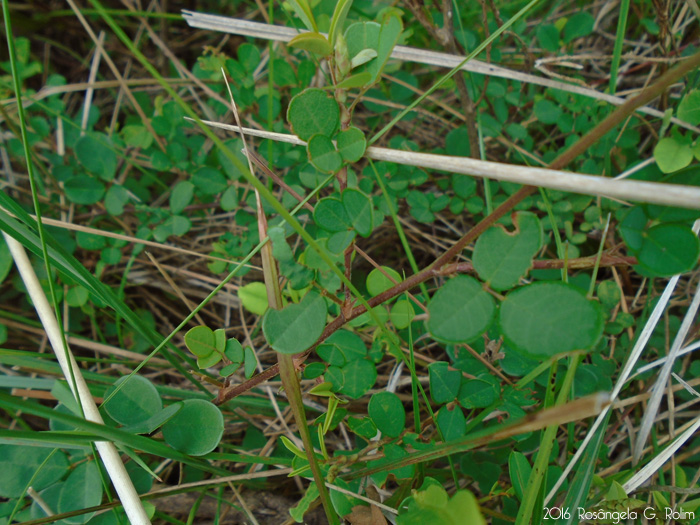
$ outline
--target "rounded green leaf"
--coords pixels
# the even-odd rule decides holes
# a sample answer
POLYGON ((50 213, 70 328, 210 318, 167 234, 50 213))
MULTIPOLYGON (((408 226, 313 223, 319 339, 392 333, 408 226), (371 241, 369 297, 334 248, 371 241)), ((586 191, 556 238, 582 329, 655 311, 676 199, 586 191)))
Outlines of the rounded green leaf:
MULTIPOLYGON (((135 374, 126 383, 105 405, 104 407, 110 417, 122 425, 138 423, 146 420, 162 410, 162 401, 154 385, 146 378, 135 374)), ((106 397, 110 395, 113 390, 126 380, 128 376, 124 376, 119 378, 107 392, 106 397)))
POLYGON ((345 231, 353 227, 344 205, 341 200, 334 197, 326 197, 318 202, 314 210, 314 220, 319 227, 331 232, 338 232, 345 231))
POLYGON ((367 278, 366 283, 367 289, 371 296, 374 297, 389 289, 402 281, 401 276, 394 270, 386 266, 381 266, 382 271, 376 268, 371 271, 367 278), (386 276, 389 275, 392 279, 386 276))
POLYGON ((368 237, 371 233, 373 229, 373 211, 372 202, 369 197, 359 190, 352 188, 348 188, 343 193, 341 199, 350 222, 357 233, 364 237, 368 237))
POLYGON ((214 366, 220 362, 222 358, 222 354, 216 351, 205 356, 197 357, 197 366, 201 369, 206 369, 214 366))
POLYGON ((568 19, 563 29, 563 41, 567 44, 577 38, 589 35, 593 30, 595 22, 595 18, 587 11, 579 11, 568 19))
POLYGON ((406 418, 405 410, 398 396, 395 393, 383 391, 376 394, 371 397, 368 406, 368 414, 380 432, 390 437, 398 437, 404 429, 406 418))
POLYGON ((145 126, 138 124, 124 126, 121 133, 125 143, 129 146, 147 149, 153 143, 153 136, 148 131, 145 126))
POLYGON ((539 219, 534 214, 527 212, 522 212, 515 215, 514 220, 515 230, 511 233, 506 231, 500 226, 491 227, 479 237, 475 245, 472 260, 479 277, 494 289, 498 291, 513 288, 531 267, 533 258, 539 250, 542 242, 542 230, 539 219))
POLYGON ((499 393, 497 385, 485 378, 475 378, 473 379, 464 379, 460 387, 457 397, 460 404, 466 409, 483 408, 487 407, 497 400, 499 393))
POLYGON ((258 364, 256 356, 251 347, 246 346, 244 350, 244 376, 248 379, 252 376, 256 369, 258 364))
MULTIPOLYGON (((95 506, 100 504, 102 497, 102 487, 101 478, 98 467, 94 461, 89 461, 80 464, 75 468, 63 483, 60 492, 56 511, 59 513, 64 513, 83 509, 95 506)), ((87 522, 95 513, 89 513, 63 519, 63 523, 76 524, 81 524, 87 522)))
POLYGON ((292 99, 288 108, 287 117, 294 133, 302 140, 309 140, 313 135, 320 134, 329 137, 333 136, 339 125, 340 114, 337 102, 323 90, 314 88, 304 90, 292 99))
POLYGON ((109 181, 113 179, 116 173, 117 163, 117 156, 112 146, 112 142, 106 135, 99 133, 88 133, 80 138, 75 145, 75 153, 79 161, 85 168, 89 172, 104 180, 109 181))
POLYGON ((91 205, 99 202, 105 193, 105 185, 99 180, 93 177, 83 175, 72 177, 65 181, 64 186, 65 193, 68 200, 75 204, 91 205))
POLYGON ((396 302, 392 307, 390 313, 390 318, 392 322, 397 329, 401 330, 409 326, 415 316, 415 312, 409 300, 402 299, 396 302))
POLYGON ((688 225, 677 223, 667 223, 654 226, 642 234, 642 242, 641 249, 636 253, 640 267, 658 276, 670 276, 690 270, 696 266, 700 252, 700 241, 688 225))
POLYGON ((436 362, 430 364, 428 368, 429 374, 429 383, 431 396, 434 402, 439 404, 453 402, 456 398, 460 388, 462 377, 462 373, 457 370, 450 370, 447 362, 436 362))
POLYGON ((546 358, 562 352, 566 352, 578 349, 589 349, 598 341, 603 331, 603 315, 599 304, 586 298, 586 293, 573 286, 559 282, 539 282, 520 288, 509 293, 501 305, 499 320, 503 335, 509 346, 533 356, 546 358))
POLYGON ((318 292, 313 291, 308 293, 300 303, 289 305, 281 310, 269 309, 263 320, 263 332, 268 342, 273 349, 281 353, 290 354, 297 354, 311 347, 320 336, 324 329, 327 313, 327 306, 324 298, 318 292))
POLYGON ((243 363, 244 357, 244 353, 243 348, 241 344, 236 338, 231 338, 227 340, 224 353, 227 358, 233 363, 237 363, 239 364, 243 363))
POLYGON ((115 184, 113 184, 107 191, 105 198, 105 206, 108 212, 112 215, 118 216, 122 214, 124 210, 124 205, 129 201, 129 193, 125 187, 115 184))
POLYGON ((227 180, 220 170, 206 166, 199 169, 192 178, 192 183, 197 187, 198 191, 205 195, 214 195, 222 193, 228 186, 227 180))
POLYGON ((678 118, 687 122, 693 125, 697 125, 700 124, 700 90, 694 89, 687 93, 682 100, 678 107, 678 118))
POLYGON ((311 163, 319 170, 325 173, 331 173, 339 170, 342 166, 342 159, 330 138, 321 134, 315 134, 309 141, 307 147, 308 156, 311 163))
POLYGON ((171 192, 169 200, 170 209, 174 215, 180 214, 192 201, 194 193, 194 184, 188 181, 181 181, 175 185, 171 192))
POLYGON ((350 362, 364 358, 367 354, 367 349, 362 339, 354 332, 346 330, 338 330, 325 340, 317 349, 318 354, 323 360, 332 365, 342 366, 350 362))
POLYGON ((654 149, 654 157, 660 170, 665 173, 670 173, 682 169, 689 165, 693 158, 693 150, 689 145, 680 143, 675 138, 667 137, 660 140, 654 149))
POLYGON ((444 441, 448 441, 462 437, 466 434, 466 419, 462 410, 459 406, 455 406, 451 409, 444 405, 437 413, 437 424, 442 434, 444 441))
POLYGON ((20 497, 31 479, 36 474, 31 486, 36 490, 41 490, 60 480, 68 472, 69 463, 65 454, 58 450, 39 471, 39 467, 53 451, 49 448, 43 448, 30 446, 10 445, 0 445, 0 468, 2 472, 0 479, 0 497, 7 498, 15 498, 20 497))
POLYGON ((557 122, 561 115, 562 111, 560 107, 550 100, 544 99, 537 101, 534 105, 534 112, 537 119, 544 124, 553 124, 557 122))
POLYGON ((474 339, 486 331, 493 321, 495 310, 495 303, 493 297, 484 291, 480 283, 474 278, 467 276, 457 276, 444 284, 434 296, 428 307, 429 318, 427 322, 427 328, 434 337, 441 341, 451 343, 468 342, 474 339))
POLYGON ((373 387, 377 378, 377 372, 374 364, 366 359, 355 359, 346 364, 342 369, 343 385, 340 392, 353 399, 358 399, 373 387))
POLYGON ((223 416, 219 408, 208 401, 199 399, 188 399, 183 402, 183 408, 162 427, 163 437, 168 444, 181 452, 195 456, 207 454, 217 447, 223 434, 224 426, 223 416))
POLYGON ((238 293, 239 298, 246 309, 252 313, 259 315, 263 315, 268 307, 267 291, 264 283, 260 282, 252 282, 239 288, 238 293))
POLYGON ((298 34, 288 42, 288 46, 305 50, 320 56, 327 56, 331 54, 331 46, 325 36, 315 32, 307 32, 298 34))
POLYGON ((177 414, 182 409, 182 403, 178 402, 170 405, 165 408, 144 421, 138 422, 124 426, 120 429, 135 434, 142 434, 151 433, 164 424, 177 414))
POLYGON ((216 344, 214 332, 209 328, 205 326, 198 326, 189 330, 184 337, 187 348, 197 357, 204 357, 208 356, 216 351, 216 344))
POLYGON ((345 162, 357 162, 364 154, 366 146, 366 139, 364 133, 356 127, 351 127, 346 130, 339 132, 337 138, 337 147, 340 154, 345 162))

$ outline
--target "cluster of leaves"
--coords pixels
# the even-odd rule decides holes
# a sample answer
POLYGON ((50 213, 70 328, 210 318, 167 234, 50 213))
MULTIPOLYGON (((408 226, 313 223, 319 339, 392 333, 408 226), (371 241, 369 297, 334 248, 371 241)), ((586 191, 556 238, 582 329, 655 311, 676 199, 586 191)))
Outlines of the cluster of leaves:
MULTIPOLYGON (((354 243, 368 243, 402 214, 438 232, 444 217, 482 218, 521 188, 515 185, 384 162, 364 163, 368 132, 398 114, 396 104, 408 104, 423 81, 417 72, 388 61, 395 44, 413 38, 428 41, 420 25, 403 28, 401 11, 360 0, 320 1, 290 0, 285 4, 306 30, 289 43, 294 53, 289 60, 270 47, 268 89, 256 88, 262 54, 252 42, 239 45, 234 58, 208 47, 192 69, 218 96, 225 92, 220 70, 225 69, 239 110, 279 131, 287 126, 307 144, 302 148, 265 141, 260 148, 298 196, 321 191, 311 211, 300 211, 313 242, 297 242, 295 228, 275 216, 266 232, 283 280, 284 309, 269 309, 266 283, 253 280, 237 289, 243 308, 261 319, 260 332, 268 346, 280 354, 297 355, 315 349, 300 376, 320 383, 308 393, 326 401, 326 408, 311 424, 315 455, 283 436, 273 454, 300 475, 308 475, 311 461, 318 461, 328 482, 359 494, 363 468, 377 487, 399 486, 387 503, 400 511, 396 523, 484 523, 474 495, 465 489, 448 496, 443 486, 463 474, 475 481, 471 489, 499 502, 501 514, 514 517, 527 494, 533 467, 529 459, 542 441, 539 433, 526 432, 510 440, 509 447, 449 452, 483 427, 492 431, 525 415, 529 408, 551 404, 547 387, 560 388, 566 374, 563 356, 585 353, 587 357, 573 372, 572 393, 577 397, 608 389, 632 342, 627 331, 640 323, 632 314, 620 311, 622 291, 614 279, 596 281, 596 274, 533 268, 536 262, 556 255, 564 262, 599 252, 599 235, 609 221, 611 233, 637 261, 633 271, 652 280, 691 270, 697 263, 700 245, 690 226, 698 212, 654 205, 626 206, 611 200, 546 190, 525 199, 497 225, 487 229, 464 255, 470 267, 442 274, 414 295, 395 291, 417 267, 404 267, 398 249, 381 250, 380 266, 366 273, 355 259, 354 243), (378 385, 381 370, 388 365, 411 372, 412 412, 397 386, 378 385), (411 456, 434 449, 450 459, 427 476, 423 465, 412 464, 411 456), (331 450, 329 436, 342 424, 350 433, 354 450, 331 450), (309 87, 321 58, 329 64, 328 87, 309 87), (415 353, 436 357, 427 368, 428 388, 424 392, 415 353), (349 321, 326 336, 330 318, 349 321), (376 305, 360 315, 352 312, 363 301, 376 305), (382 82, 382 73, 390 73, 402 84, 382 82), (371 393, 366 409, 358 412, 357 403, 371 393), (374 20, 347 21, 350 14, 374 20), (376 460, 363 453, 378 449, 376 460), (427 433, 419 415, 427 415, 427 433)), ((84 130, 81 111, 71 116, 64 100, 54 95, 30 107, 29 142, 35 148, 58 131, 49 123, 60 119, 67 155, 44 151, 40 164, 71 205, 100 209, 99 227, 122 234, 121 219, 134 218, 136 238, 164 242, 193 235, 193 224, 217 210, 230 214, 236 227, 211 241, 209 270, 216 274, 235 268, 228 261, 246 257, 260 240, 256 223, 256 198, 244 181, 242 141, 226 140, 227 152, 214 148, 183 119, 185 112, 177 101, 135 93, 141 115, 129 114, 114 134, 95 130, 104 119, 93 105, 84 130)), ((503 160, 528 163, 523 150, 549 163, 608 114, 610 109, 581 96, 551 88, 537 93, 515 81, 473 76, 467 86, 471 99, 479 101, 479 131, 484 140, 504 139, 503 160)), ((178 390, 164 390, 138 374, 93 392, 108 399, 102 410, 108 426, 140 436, 162 432, 163 443, 179 453, 213 459, 223 433, 224 415, 213 403, 178 390)), ((86 448, 48 454, 29 447, 2 445, 2 464, 13 474, 0 483, 0 495, 17 505, 29 483, 57 513, 98 505, 103 497, 98 468, 86 448)), ((154 315, 138 310, 142 330, 102 316, 107 300, 62 267, 58 297, 70 307, 71 332, 88 325, 140 353, 153 346, 154 315)), ((253 349, 220 329, 196 325, 183 338, 203 376, 225 391, 235 380, 250 380, 259 364, 253 349), (216 366, 223 381, 208 377, 216 366)), ((698 145, 692 134, 670 124, 670 111, 652 153, 657 163, 633 175, 642 179, 700 186, 698 145)), ((631 115, 624 129, 603 137, 571 165, 579 172, 615 175, 639 162, 643 120, 631 115)), ((94 253, 97 278, 121 263, 126 242, 80 232, 74 237, 50 230, 67 254, 94 253)), ((533 36, 543 50, 557 53, 593 31, 594 17, 585 11, 536 28, 533 36)), ((604 506, 632 505, 618 484, 630 470, 611 478, 594 480, 592 500, 604 506)), ((433 152, 471 156, 466 125, 458 123, 433 152)), ((75 431, 61 414, 81 415, 65 386, 51 390, 60 401, 51 430, 75 431)), ((700 125, 700 89, 687 89, 674 115, 692 125, 700 125)), ((140 492, 150 489, 151 468, 130 446, 122 447, 140 492)), ((670 314, 668 324, 654 332, 648 361, 663 353, 664 344, 678 329, 680 318, 670 314)), ((546 490, 562 471, 556 459, 575 447, 578 437, 572 436, 563 452, 555 440, 547 461, 546 490)), ((30 57, 28 40, 17 41, 22 81, 41 72, 41 64, 30 57)), ((364 502, 332 490, 330 501, 338 516, 349 516, 364 502)), ((393 149, 418 150, 418 138, 396 131, 385 141, 393 149)), ((299 522, 320 494, 314 482, 290 515, 299 522)), ((478 30, 459 28, 454 37, 469 53, 484 36, 478 30)), ((218 97, 205 102, 207 111, 222 117, 229 110, 218 97)), ((10 256, 0 244, 0 283, 9 275, 10 256)), ((11 138, 6 145, 13 159, 22 159, 20 140, 11 138)), ((458 23, 473 29, 474 15, 465 8, 458 23)), ((35 503, 20 515, 29 519, 45 515, 35 503)), ((299 203, 289 192, 279 199, 287 211, 299 203)), ((413 110, 403 118, 418 130, 421 117, 413 110)), ((254 448, 256 429, 251 428, 242 447, 254 448)), ((640 24, 653 34, 655 22, 645 15, 640 24)), ((61 86, 67 80, 51 75, 48 85, 61 86)), ((498 63, 503 50, 493 47, 490 57, 498 63)), ((441 20, 439 11, 427 8, 430 20, 441 20)), ((70 523, 84 523, 93 517, 81 514, 70 523)), ((524 23, 513 27, 517 35, 528 33, 524 23)), ((23 289, 15 277, 11 297, 23 289)), ((262 201, 263 212, 273 214, 272 204, 262 201)), ((675 478, 689 484, 683 467, 675 478)), ((8 336, 0 324, 0 345, 8 336)), ((610 463, 602 447, 599 462, 610 463)), ((416 259, 405 244, 406 258, 416 259)))

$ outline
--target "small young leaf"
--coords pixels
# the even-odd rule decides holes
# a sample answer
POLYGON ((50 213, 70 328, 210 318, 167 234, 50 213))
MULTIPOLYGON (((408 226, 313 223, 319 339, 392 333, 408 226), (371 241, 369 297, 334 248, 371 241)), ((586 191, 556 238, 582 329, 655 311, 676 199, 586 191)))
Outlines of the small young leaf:
POLYGON ((122 129, 121 133, 125 143, 129 146, 145 149, 149 148, 153 141, 153 136, 148 131, 145 126, 139 124, 137 125, 127 125, 122 129))
POLYGON ((349 89, 362 87, 366 85, 370 82, 372 77, 370 73, 366 72, 362 72, 350 76, 346 78, 337 84, 335 88, 342 89, 349 89))
POLYGON ((579 11, 568 19, 563 29, 563 41, 567 44, 577 38, 589 35, 593 30, 595 22, 595 18, 587 11, 579 11))
POLYGON ((402 281, 401 276, 394 270, 385 266, 381 267, 384 272, 376 268, 369 273, 366 282, 367 289, 371 296, 374 297, 394 286, 402 281), (387 275, 392 277, 393 281, 387 277, 387 275))
POLYGON ((314 88, 304 90, 291 100, 287 113, 287 119, 291 126, 294 133, 301 139, 307 141, 314 135, 319 134, 329 137, 333 136, 339 126, 340 114, 337 102, 324 91, 320 89, 314 88))
POLYGON ((206 357, 216 351, 216 343, 214 333, 210 328, 201 325, 191 328, 185 335, 185 342, 188 349, 197 357, 206 357))
POLYGON ((351 127, 346 130, 339 132, 337 138, 337 145, 339 153, 346 162, 356 162, 360 160, 364 154, 366 146, 366 139, 364 133, 356 127, 351 127))
POLYGON ((257 365, 257 359, 251 347, 247 346, 244 351, 244 374, 247 380, 253 375, 256 369, 257 365))
POLYGON ((307 29, 312 32, 318 32, 317 26, 312 12, 307 0, 287 0, 288 4, 292 7, 295 13, 301 20, 307 29))
POLYGON ((289 41, 288 46, 305 50, 320 56, 326 56, 330 55, 332 50, 331 45, 324 35, 314 32, 309 32, 305 33, 301 33, 297 35, 289 41))
POLYGON ((467 276, 458 276, 446 282, 434 296, 428 307, 429 315, 427 327, 431 334, 438 340, 451 343, 468 342, 474 339, 486 331, 493 321, 495 310, 495 305, 493 297, 484 291, 480 283, 474 278, 467 276))
POLYGON ((238 296, 245 308, 252 313, 259 315, 263 315, 268 310, 268 304, 267 291, 264 283, 260 282, 251 282, 239 288, 238 292, 238 296))
POLYGON ((342 165, 342 159, 340 154, 336 149, 330 138, 321 134, 317 134, 311 137, 307 145, 308 158, 313 165, 320 171, 326 173, 332 173, 338 171, 342 165))
POLYGON ((682 144, 672 137, 665 137, 659 141, 654 150, 653 155, 660 170, 665 173, 670 173, 682 169, 689 165, 693 158, 693 152, 691 147, 686 144, 682 144))
POLYGON ((219 408, 208 401, 199 399, 185 399, 181 410, 162 427, 163 437, 168 444, 177 450, 193 456, 198 456, 206 454, 214 450, 218 445, 223 434, 224 426, 223 416, 219 408))
POLYGON ((226 343, 224 353, 227 358, 233 363, 238 363, 239 365, 243 363, 244 357, 244 353, 243 348, 241 344, 238 340, 234 338, 230 338, 226 343))
POLYGON ((368 414, 380 432, 390 437, 398 437, 404 429, 406 417, 405 409, 398 396, 392 392, 383 391, 373 395, 370 399, 368 407, 368 414))
POLYGON ((214 366, 220 362, 222 358, 222 354, 215 351, 205 356, 197 357, 197 366, 203 370, 214 366))
POLYGON ((444 441, 448 441, 462 437, 466 434, 466 419, 462 410, 459 406, 455 406, 451 409, 444 405, 437 413, 437 424, 442 434, 444 441))
POLYGON ((392 307, 390 313, 390 318, 395 327, 399 330, 406 328, 409 326, 415 316, 415 314, 411 301, 402 299, 396 302, 392 307))
MULTIPOLYGON (((351 60, 351 68, 356 68, 364 64, 377 57, 377 52, 375 49, 367 48, 358 52, 351 60)), ((372 74, 368 72, 371 80, 372 74)))
POLYGON ((573 286, 560 282, 538 282, 512 291, 507 295, 500 308, 499 320, 503 335, 509 346, 533 356, 545 358, 564 352, 580 349, 586 350, 591 348, 599 339, 603 331, 603 315, 599 303, 587 299, 584 291, 573 286))
POLYGON ((342 30, 349 10, 354 0, 339 0, 336 4, 331 20, 330 28, 328 34, 328 40, 331 46, 335 45, 337 36, 342 30))
POLYGON ((268 342, 273 349, 281 353, 290 354, 297 354, 309 348, 320 336, 325 326, 327 311, 325 299, 317 292, 313 291, 308 293, 299 304, 291 304, 281 310, 269 309, 263 320, 263 332, 268 342))
POLYGON ((170 208, 173 214, 179 214, 191 203, 194 193, 194 185, 188 181, 179 181, 172 190, 170 195, 169 202, 170 208))
POLYGON ((105 205, 107 212, 114 216, 118 216, 122 214, 124 210, 124 206, 129 200, 129 192, 123 186, 116 184, 112 184, 105 195, 105 205))

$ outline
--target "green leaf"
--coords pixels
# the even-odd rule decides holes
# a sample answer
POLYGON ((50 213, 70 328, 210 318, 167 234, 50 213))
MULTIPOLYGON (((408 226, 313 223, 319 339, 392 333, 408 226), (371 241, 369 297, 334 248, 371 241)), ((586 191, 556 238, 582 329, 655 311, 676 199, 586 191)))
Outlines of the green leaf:
POLYGON ((341 89, 349 89, 362 87, 368 84, 372 80, 372 75, 368 72, 362 72, 350 76, 346 78, 337 84, 336 83, 336 88, 341 89))
POLYGON ((307 147, 308 157, 311 163, 320 171, 326 173, 332 173, 338 171, 342 166, 342 159, 340 154, 336 149, 333 143, 329 137, 321 134, 316 134, 310 138, 307 147))
POLYGON ((390 313, 390 318, 395 327, 399 330, 406 328, 409 326, 415 316, 415 312, 411 303, 409 300, 402 299, 396 302, 392 307, 390 313))
POLYGON ((486 331, 493 321, 495 310, 494 298, 485 291, 477 280, 468 276, 458 276, 447 281, 434 296, 428 307, 429 318, 427 322, 427 328, 436 339, 444 342, 453 343, 468 342, 474 339, 486 331))
POLYGON ((223 211, 231 211, 235 209, 238 205, 238 197, 237 188, 234 186, 228 186, 222 195, 220 201, 220 205, 223 211))
POLYGON ((166 443, 178 451, 194 456, 201 456, 214 450, 218 445, 223 434, 224 426, 223 416, 219 408, 208 401, 199 399, 185 399, 181 410, 161 428, 166 443))
POLYGON ((466 419, 460 407, 454 405, 451 410, 447 406, 443 406, 438 412, 436 417, 438 426, 442 434, 444 441, 448 441, 462 437, 466 434, 466 419))
POLYGON ((373 81, 377 81, 397 42, 402 30, 402 26, 400 18, 394 14, 389 13, 383 21, 381 27, 377 49, 377 59, 366 65, 368 70, 373 76, 373 81))
POLYGON ((3 237, 0 237, 0 284, 4 282, 12 267, 13 263, 13 258, 3 236, 3 237))
POLYGON ((179 402, 170 405, 148 418, 148 419, 123 426, 121 430, 135 434, 145 434, 153 432, 164 424, 177 414, 181 409, 183 405, 179 402))
POLYGON ((268 342, 273 349, 281 353, 290 354, 297 354, 311 347, 320 336, 325 326, 327 311, 325 299, 315 291, 310 291, 299 304, 292 304, 281 310, 269 309, 263 320, 263 332, 268 342))
POLYGON ((244 360, 244 353, 243 348, 241 344, 238 340, 234 338, 230 338, 226 343, 224 353, 227 358, 233 363, 242 364, 244 360))
POLYGON ((509 346, 532 356, 547 358, 560 353, 579 349, 586 350, 592 348, 603 334, 603 315, 599 303, 587 299, 584 291, 573 286, 559 282, 539 282, 511 291, 501 305, 499 320, 503 335, 509 346))
POLYGON ((312 12, 307 0, 287 0, 287 3, 291 6, 295 13, 301 20, 307 29, 312 32, 318 32, 317 26, 312 12))
POLYGON ((314 220, 319 227, 331 232, 341 232, 352 228, 352 224, 344 206, 340 199, 333 197, 326 197, 318 202, 314 210, 314 220))
POLYGON ((129 193, 123 186, 113 183, 107 191, 105 198, 105 206, 107 210, 111 215, 118 216, 122 214, 124 210, 124 205, 129 201, 129 193))
POLYGON ((364 133, 356 127, 351 127, 346 130, 339 132, 337 138, 337 145, 339 153, 346 162, 357 162, 364 154, 366 146, 366 139, 364 133))
MULTIPOLYGON (((80 510, 100 504, 102 497, 102 486, 100 474, 97 464, 93 461, 88 461, 80 464, 74 469, 62 485, 58 499, 58 504, 56 510, 59 513, 63 513, 80 510)), ((87 522, 95 513, 89 513, 63 519, 63 523, 74 524, 79 524, 87 522)))
POLYGON ((642 246, 636 253, 640 267, 656 276, 669 276, 688 271, 695 267, 700 251, 700 241, 688 225, 677 223, 667 223, 654 226, 642 234, 642 246))
POLYGON ((295 506, 289 509, 290 516, 298 523, 304 523, 304 514, 308 511, 310 507, 319 496, 318 488, 315 482, 311 482, 308 487, 303 497, 299 500, 295 506))
POLYGON ((515 450, 510 453, 508 462, 509 468, 510 479, 516 495, 519 500, 522 501, 524 491, 527 486, 528 481, 532 468, 524 454, 515 450))
POLYGON ((326 37, 316 32, 308 32, 306 33, 301 33, 292 38, 288 43, 289 46, 299 49, 302 49, 323 57, 330 55, 332 51, 331 45, 326 37))
POLYGON ((219 194, 226 190, 228 186, 226 179, 222 173, 217 169, 211 167, 205 166, 196 171, 192 178, 192 182, 200 193, 204 195, 214 195, 219 194))
MULTIPOLYGON (((149 380, 142 376, 134 375, 129 380, 104 406, 110 417, 120 424, 125 425, 143 422, 162 410, 162 401, 155 387, 149 380)), ((118 386, 126 380, 127 376, 121 376, 113 385, 104 396, 108 398, 118 386)))
POLYGON ((192 328, 184 335, 185 343, 188 349, 197 357, 205 357, 217 351, 214 333, 209 327, 200 325, 192 328))
POLYGON ((533 214, 529 212, 521 212, 514 215, 513 222, 516 229, 511 233, 507 232, 503 227, 497 226, 490 228, 479 237, 475 245, 472 260, 479 277, 495 290, 505 290, 517 285, 521 277, 525 275, 532 265, 532 259, 537 253, 541 247, 543 234, 539 219, 533 214))
POLYGON ((553 124, 557 122, 561 116, 562 112, 561 108, 553 102, 546 99, 538 100, 534 105, 534 114, 537 119, 544 124, 553 124))
POLYGON ((371 397, 368 405, 368 414, 376 426, 378 430, 387 436, 395 438, 399 436, 404 429, 406 417, 405 409, 398 396, 392 392, 383 391, 376 394, 371 397))
POLYGON ((104 180, 109 181, 113 180, 116 173, 117 163, 117 156, 113 148, 112 142, 106 135, 99 133, 88 133, 80 138, 75 146, 75 153, 79 161, 85 168, 90 173, 104 180))
POLYGON ((179 214, 192 202, 195 185, 188 181, 179 181, 174 187, 171 192, 169 200, 170 209, 173 214, 179 214))
POLYGON ((267 291, 264 283, 260 282, 251 282, 239 288, 238 292, 238 296, 245 308, 252 313, 258 315, 262 315, 268 310, 268 302, 267 291))
POLYGON ((364 342, 356 333, 346 330, 338 330, 329 337, 317 348, 317 352, 320 357, 329 364, 342 367, 347 363, 364 358, 367 354, 367 349, 364 342))
POLYGON ((353 188, 344 189, 341 199, 350 223, 358 234, 364 237, 369 237, 373 229, 373 208, 371 199, 361 191, 353 188))
POLYGON ((462 373, 457 370, 449 370, 447 362, 436 362, 429 365, 428 369, 429 375, 430 395, 434 402, 440 404, 453 402, 456 398, 460 388, 462 377, 462 373))
POLYGON ((567 21, 563 29, 563 41, 567 44, 573 41, 574 39, 586 36, 592 33, 594 27, 595 19, 588 11, 580 11, 567 20, 567 21))
POLYGON ((251 347, 247 346, 244 351, 244 376, 248 379, 253 375, 257 367, 258 362, 254 352, 251 347))
POLYGON ((377 373, 375 365, 367 359, 354 359, 342 367, 343 385, 340 392, 353 399, 358 399, 368 392, 375 384, 377 377, 377 373))
POLYGON ((125 143, 129 146, 145 149, 149 148, 153 142, 154 137, 148 131, 145 126, 139 124, 135 125, 127 125, 122 129, 121 133, 125 143))
POLYGON ((366 283, 367 289, 371 296, 374 297, 391 288, 403 280, 399 274, 394 270, 386 266, 382 266, 381 268, 384 272, 376 268, 371 271, 367 278, 366 283), (386 276, 385 273, 393 278, 393 281, 386 276))
POLYGON ((484 378, 476 378, 472 379, 464 379, 461 385, 457 396, 460 404, 466 409, 483 408, 487 407, 495 402, 499 394, 497 385, 484 378))
POLYGON ((0 445, 0 468, 3 474, 0 478, 0 497, 7 498, 16 498, 21 496, 29 481, 36 475, 32 482, 32 486, 37 492, 55 483, 65 476, 69 468, 69 462, 66 456, 62 451, 58 451, 39 469, 52 451, 48 449, 39 447, 15 445, 0 445))
MULTIPOLYGON (((377 57, 377 52, 375 49, 367 48, 360 51, 352 58, 351 63, 351 68, 356 68, 364 64, 377 57)), ((373 80, 373 76, 371 72, 366 72, 369 76, 370 81, 373 80)))
POLYGON ((291 126, 294 133, 301 139, 306 141, 317 134, 333 137, 339 125, 340 113, 337 102, 322 89, 313 88, 304 90, 291 100, 287 113, 287 119, 291 126))
POLYGON ((682 169, 689 165, 693 158, 693 150, 689 145, 680 143, 675 138, 667 137, 660 140, 654 149, 654 157, 660 170, 665 173, 670 173, 682 169))
POLYGON ((205 356, 197 357, 197 366, 203 370, 214 366, 220 362, 222 358, 222 354, 218 352, 213 352, 205 356))
POLYGON ((700 90, 695 89, 688 92, 684 97, 678 107, 677 117, 693 125, 697 125, 700 124, 700 90))
POLYGON ((93 177, 81 175, 72 177, 65 181, 64 186, 65 193, 68 200, 75 204, 91 205, 100 201, 105 192, 105 185, 99 180, 93 177))
POLYGON ((540 46, 548 51, 555 52, 559 51, 559 40, 560 36, 559 31, 556 26, 549 24, 538 24, 537 31, 537 38, 540 46))
POLYGON ((336 42, 337 36, 342 30, 349 10, 354 0, 338 0, 335 7, 331 20, 330 28, 328 34, 328 40, 330 43, 331 47, 334 47, 336 42))

